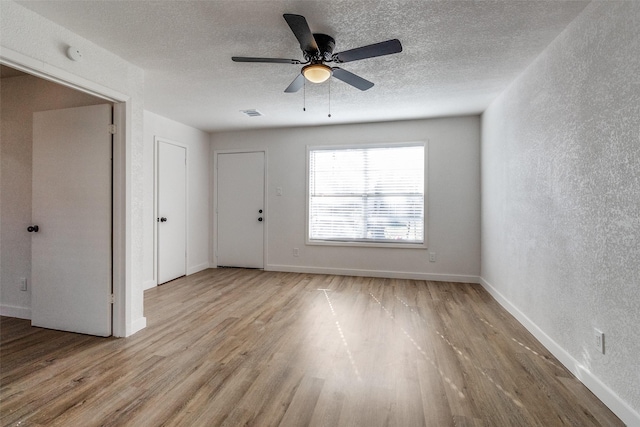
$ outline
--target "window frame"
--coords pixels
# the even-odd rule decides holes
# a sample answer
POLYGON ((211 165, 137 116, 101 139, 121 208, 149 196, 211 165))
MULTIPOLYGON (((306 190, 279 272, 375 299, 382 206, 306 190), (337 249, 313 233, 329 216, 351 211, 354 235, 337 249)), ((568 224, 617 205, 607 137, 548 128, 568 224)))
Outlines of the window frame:
POLYGON ((305 225, 305 245, 328 246, 365 247, 388 248, 421 249, 428 249, 428 185, 428 141, 410 141, 408 142, 372 143, 356 144, 312 145, 306 145, 306 167, 305 194, 306 198, 305 225), (422 243, 379 241, 381 242, 372 241, 352 240, 332 240, 310 239, 310 157, 312 151, 327 150, 338 150, 403 147, 409 147, 411 146, 422 146, 424 155, 423 161, 424 173, 423 208, 423 239, 422 243))

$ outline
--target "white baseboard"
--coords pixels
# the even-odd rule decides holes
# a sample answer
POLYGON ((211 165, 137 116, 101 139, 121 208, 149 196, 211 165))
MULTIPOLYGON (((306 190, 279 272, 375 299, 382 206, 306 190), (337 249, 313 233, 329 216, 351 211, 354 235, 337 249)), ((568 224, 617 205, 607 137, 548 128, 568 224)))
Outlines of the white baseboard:
MULTIPOLYGON (((199 272, 209 268, 212 268, 208 262, 204 263, 198 265, 187 268, 186 275, 191 275, 199 272)), ((143 290, 147 290, 157 286, 157 280, 152 279, 150 280, 146 280, 143 284, 143 290)))
POLYGON ((414 272, 385 271, 381 270, 347 269, 320 267, 281 265, 268 264, 264 270, 271 271, 291 272, 300 273, 323 274, 369 277, 376 277, 421 280, 438 281, 464 283, 479 283, 479 276, 446 274, 438 274, 414 272))
POLYGON ((7 305, 0 305, 0 315, 3 316, 24 319, 31 320, 31 309, 27 307, 23 307, 7 305))
POLYGON ((148 280, 143 283, 143 290, 147 290, 157 286, 157 281, 152 279, 153 280, 148 280))
POLYGON ((550 337, 539 327, 495 288, 480 276, 480 284, 492 295, 495 300, 511 314, 531 333, 570 371, 605 404, 613 412, 628 426, 640 426, 640 414, 624 401, 612 390, 590 371, 550 337))
POLYGON ((140 317, 132 322, 131 327, 129 333, 128 332, 126 336, 130 336, 141 330, 145 328, 147 323, 146 317, 140 317))
POLYGON ((187 270, 187 275, 195 274, 196 273, 206 269, 210 268, 210 264, 208 262, 206 263, 202 263, 198 265, 190 267, 187 270))

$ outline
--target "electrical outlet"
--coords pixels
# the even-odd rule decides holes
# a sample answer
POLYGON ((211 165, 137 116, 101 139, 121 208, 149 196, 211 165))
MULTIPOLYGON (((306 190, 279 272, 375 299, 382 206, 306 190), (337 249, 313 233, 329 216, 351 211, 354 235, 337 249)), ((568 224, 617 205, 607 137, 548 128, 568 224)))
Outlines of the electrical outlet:
POLYGON ((25 278, 21 278, 20 281, 20 290, 23 291, 27 291, 27 279, 25 278))
POLYGON ((293 248, 293 256, 295 257, 299 257, 299 248, 293 248))
POLYGON ((603 354, 605 353, 605 345, 604 338, 605 340, 604 333, 596 328, 594 328, 594 331, 596 348, 603 354))
POLYGON ((436 253, 434 252, 430 252, 429 255, 429 261, 432 262, 436 262, 436 253))

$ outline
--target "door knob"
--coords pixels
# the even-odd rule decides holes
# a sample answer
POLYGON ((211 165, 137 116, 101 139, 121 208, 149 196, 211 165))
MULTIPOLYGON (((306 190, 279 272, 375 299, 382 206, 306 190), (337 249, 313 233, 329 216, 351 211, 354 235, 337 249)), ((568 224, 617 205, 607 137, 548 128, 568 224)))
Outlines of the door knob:
POLYGON ((165 217, 161 217, 159 221, 162 222, 167 222, 167 218, 165 217))
POLYGON ((259 213, 262 213, 264 211, 261 209, 260 208, 259 213))
POLYGON ((39 226, 37 225, 32 225, 34 226, 29 226, 27 229, 28 232, 38 232, 39 230, 39 226))
POLYGON ((262 222, 264 220, 262 219, 264 218, 260 217, 259 216, 258 221, 262 222))

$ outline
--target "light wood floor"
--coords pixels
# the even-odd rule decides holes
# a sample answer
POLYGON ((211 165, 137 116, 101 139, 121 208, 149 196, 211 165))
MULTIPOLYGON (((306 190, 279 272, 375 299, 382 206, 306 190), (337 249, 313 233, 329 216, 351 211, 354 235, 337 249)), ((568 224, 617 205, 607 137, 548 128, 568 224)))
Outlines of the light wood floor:
POLYGON ((29 327, 29 321, 1 318, 1 425, 30 426, 162 426, 410 426, 618 426, 623 424, 478 285, 270 272, 234 269, 208 270, 145 292, 145 313, 149 327, 127 339, 99 338, 29 327))

